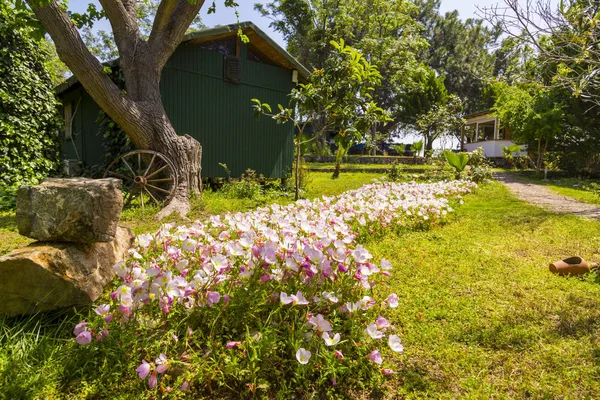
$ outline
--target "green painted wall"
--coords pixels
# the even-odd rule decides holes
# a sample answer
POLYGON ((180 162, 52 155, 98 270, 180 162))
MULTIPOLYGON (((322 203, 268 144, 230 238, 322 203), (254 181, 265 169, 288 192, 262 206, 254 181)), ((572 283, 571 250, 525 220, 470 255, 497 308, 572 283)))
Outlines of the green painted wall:
MULTIPOLYGON (((289 94, 294 85, 292 81, 292 71, 270 65, 246 60, 246 46, 242 45, 241 64, 241 84, 228 83, 223 80, 224 56, 217 52, 200 50, 197 45, 184 43, 177 49, 164 68, 161 81, 161 90, 164 107, 177 132, 182 135, 189 134, 198 140, 203 146, 202 177, 223 177, 226 173, 219 163, 226 163, 234 176, 240 176, 248 167, 269 178, 284 178, 291 171, 293 160, 293 129, 291 124, 281 125, 266 116, 256 120, 253 114, 251 99, 256 98, 269 103, 275 108, 279 103, 287 106, 289 94)), ((63 101, 82 101, 74 119, 76 136, 74 142, 81 159, 87 167, 101 163, 103 151, 96 120, 100 109, 87 94, 79 87, 62 95, 63 101)), ((76 158, 71 140, 64 140, 63 149, 66 158, 76 158)))

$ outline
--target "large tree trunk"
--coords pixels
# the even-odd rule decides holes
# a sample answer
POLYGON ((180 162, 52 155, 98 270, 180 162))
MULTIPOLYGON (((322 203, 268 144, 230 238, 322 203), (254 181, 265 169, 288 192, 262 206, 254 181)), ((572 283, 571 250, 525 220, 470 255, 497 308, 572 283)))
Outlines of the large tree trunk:
POLYGON ((136 12, 137 4, 136 0, 99 0, 111 25, 120 56, 119 65, 124 76, 127 92, 123 93, 104 72, 104 67, 87 49, 71 19, 58 0, 26 0, 53 40, 60 59, 70 68, 93 99, 123 130, 137 147, 162 152, 174 165, 179 178, 175 196, 156 217, 161 218, 175 211, 183 216, 189 211, 189 193, 199 193, 201 187, 200 172, 201 145, 190 136, 178 136, 169 120, 163 107, 159 88, 161 72, 168 59, 180 42, 186 30, 203 5, 203 0, 192 2, 185 0, 163 0, 158 7, 149 39, 145 41, 140 35, 136 12))

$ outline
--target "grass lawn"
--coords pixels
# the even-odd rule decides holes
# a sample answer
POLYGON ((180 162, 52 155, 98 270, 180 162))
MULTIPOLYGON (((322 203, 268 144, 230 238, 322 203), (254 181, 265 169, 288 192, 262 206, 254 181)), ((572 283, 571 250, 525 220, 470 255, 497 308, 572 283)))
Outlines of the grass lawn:
POLYGON ((547 181, 540 179, 518 175, 518 178, 525 181, 542 185, 561 195, 575 198, 586 203, 600 205, 600 196, 583 188, 589 181, 582 180, 578 178, 564 178, 554 179, 547 181))
POLYGON ((554 276, 547 271, 550 262, 572 255, 580 255, 587 259, 599 261, 600 223, 566 215, 557 215, 515 200, 502 185, 493 182, 476 195, 467 197, 454 222, 430 231, 397 235, 391 234, 367 244, 377 260, 381 255, 393 261, 395 269, 391 286, 401 299, 394 323, 401 327, 400 335, 405 343, 405 352, 398 357, 398 377, 391 384, 393 397, 422 398, 600 398, 600 281, 594 275, 581 279, 554 276))
MULTIPOLYGON (((492 182, 468 197, 450 222, 429 231, 394 233, 370 239, 365 245, 378 261, 383 256, 394 263, 394 271, 386 292, 396 291, 400 302, 392 321, 405 345, 405 351, 397 356, 397 374, 389 379, 388 398, 592 398, 600 398, 600 282, 594 275, 579 279, 553 276, 548 271, 548 262, 576 254, 590 260, 599 260, 600 223, 566 215, 556 215, 518 201, 500 184, 492 182)), ((100 393, 117 395, 120 372, 111 370, 112 357, 123 358, 127 355, 110 354, 109 348, 94 357, 106 360, 103 366, 90 365, 85 350, 74 346, 71 333, 76 317, 44 318, 26 323, 0 319, 0 398, 57 398, 65 390, 79 394, 79 398, 98 397, 100 393)), ((332 181, 324 174, 312 174, 307 196, 333 193, 358 187, 375 176, 368 174, 343 174, 339 180, 332 181)), ((205 193, 204 208, 195 209, 195 215, 237 207, 244 209, 253 205, 208 198, 205 193)))
MULTIPOLYGON (((362 169, 366 170, 371 169, 376 169, 391 168, 392 164, 364 164, 342 163, 341 166, 342 169, 346 168, 353 169, 362 169)), ((409 170, 413 169, 422 170, 432 170, 438 167, 437 166, 428 164, 418 165, 420 164, 398 164, 398 168, 404 170, 409 170)), ((335 163, 306 163, 305 166, 306 168, 317 169, 335 169, 335 163)))

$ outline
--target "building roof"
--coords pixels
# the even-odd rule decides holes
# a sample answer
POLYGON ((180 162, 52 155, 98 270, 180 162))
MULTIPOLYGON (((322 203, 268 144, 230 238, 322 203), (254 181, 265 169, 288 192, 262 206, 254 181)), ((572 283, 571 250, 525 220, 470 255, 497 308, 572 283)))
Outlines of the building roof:
POLYGON ((468 119, 486 115, 488 114, 492 114, 494 112, 491 110, 482 110, 484 111, 480 111, 470 114, 466 115, 462 118, 467 119, 468 119))
MULTIPOLYGON (((310 75, 310 71, 305 67, 252 22, 245 22, 211 28, 189 33, 184 36, 181 43, 200 43, 220 39, 231 36, 237 35, 240 28, 249 39, 251 43, 276 65, 289 70, 298 70, 300 75, 306 80, 310 75)), ((61 94, 78 83, 78 79, 73 75, 55 88, 56 94, 61 94)), ((118 66, 119 60, 117 59, 103 63, 110 67, 118 66)))

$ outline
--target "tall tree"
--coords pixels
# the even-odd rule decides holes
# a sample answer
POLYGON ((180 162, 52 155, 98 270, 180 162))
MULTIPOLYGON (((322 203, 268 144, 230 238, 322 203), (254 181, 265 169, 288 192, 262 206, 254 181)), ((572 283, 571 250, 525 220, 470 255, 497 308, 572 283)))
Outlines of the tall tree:
MULTIPOLYGON (((159 86, 161 71, 169 58, 181 41, 187 29, 197 16, 203 4, 204 0, 162 0, 158 7, 147 40, 142 35, 138 18, 138 2, 134 0, 99 0, 104 14, 111 24, 115 42, 119 51, 119 67, 124 77, 126 92, 122 91, 104 72, 103 66, 87 47, 81 37, 74 22, 59 0, 26 0, 29 5, 54 42, 60 59, 68 66, 94 100, 122 129, 137 147, 159 151, 167 156, 173 163, 178 175, 178 186, 175 195, 159 214, 159 218, 174 212, 184 215, 189 211, 189 194, 200 190, 200 168, 201 144, 189 135, 179 136, 173 127, 163 107, 159 86)), ((233 0, 225 0, 225 6, 236 6, 233 0)))
MULTIPOLYGON (((392 114, 397 104, 396 98, 398 93, 403 91, 412 84, 408 79, 414 69, 420 68, 416 57, 417 53, 426 47, 426 43, 420 34, 422 27, 413 16, 418 12, 412 2, 405 0, 350 0, 342 1, 320 0, 278 0, 263 4, 256 4, 255 8, 265 16, 272 19, 271 27, 282 33, 288 45, 288 50, 304 64, 313 68, 323 68, 331 53, 330 41, 342 39, 349 45, 361 51, 369 61, 378 67, 382 76, 381 84, 374 90, 373 97, 377 103, 392 114)), ((392 120, 377 129, 385 134, 393 132, 399 121, 392 120)))
POLYGON ((600 3, 595 0, 561 0, 556 8, 550 0, 530 1, 523 3, 516 0, 504 0, 504 7, 498 6, 482 10, 487 19, 494 23, 498 23, 506 35, 517 38, 525 45, 533 49, 539 54, 538 67, 556 71, 548 85, 562 88, 589 103, 590 107, 600 107, 600 3))
POLYGON ((495 57, 492 51, 502 31, 497 26, 490 28, 483 19, 470 18, 463 21, 459 18, 458 11, 454 10, 443 15, 439 14, 439 0, 415 0, 420 11, 416 16, 425 27, 423 34, 430 46, 421 53, 421 60, 436 71, 440 75, 445 76, 445 85, 450 93, 459 96, 464 103, 467 112, 475 112, 480 106, 478 102, 487 81, 493 77, 495 62, 495 57))

